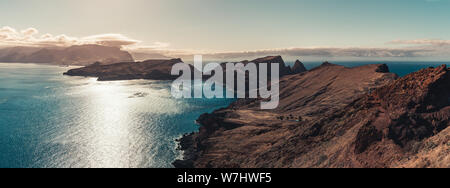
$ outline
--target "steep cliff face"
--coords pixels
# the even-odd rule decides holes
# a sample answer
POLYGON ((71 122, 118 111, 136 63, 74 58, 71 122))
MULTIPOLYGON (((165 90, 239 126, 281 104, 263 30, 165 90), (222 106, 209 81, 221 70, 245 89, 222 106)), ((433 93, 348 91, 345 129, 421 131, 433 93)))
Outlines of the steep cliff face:
POLYGON ((428 68, 406 76, 384 87, 377 89, 373 93, 362 98, 349 108, 354 109, 362 108, 364 113, 359 113, 360 116, 366 116, 367 122, 362 128, 358 134, 355 141, 355 153, 371 153, 390 144, 396 149, 385 151, 383 155, 397 155, 402 154, 407 157, 407 162, 398 162, 391 165, 419 167, 426 166, 449 167, 450 163, 449 154, 450 147, 449 142, 450 135, 445 133, 449 127, 450 121, 450 73, 446 66, 445 65, 435 68, 428 68), (418 158, 422 155, 436 149, 442 154, 438 155, 431 155, 426 159, 425 163, 415 163, 410 161, 424 160, 418 158), (442 166, 438 166, 439 163, 447 165, 442 166), (370 113, 370 117, 365 115, 370 113))
MULTIPOLYGON (((255 59, 251 61, 246 60, 239 62, 230 62, 235 64, 240 63, 246 65, 250 63, 254 63, 257 67, 258 69, 260 64, 267 64, 268 70, 267 68, 268 74, 269 78, 270 77, 271 71, 271 65, 274 64, 278 64, 279 68, 279 76, 282 77, 284 76, 293 74, 293 73, 290 67, 286 65, 282 57, 280 56, 268 56, 266 57, 255 59)), ((222 63, 221 65, 224 71, 226 71, 226 64, 228 63, 222 63)))
POLYGON ((268 73, 272 72, 271 71, 270 66, 272 63, 279 63, 280 77, 287 75, 292 74, 291 69, 287 66, 286 65, 282 57, 280 56, 267 56, 267 57, 255 59, 256 60, 251 61, 249 61, 258 65, 259 64, 264 63, 268 64, 268 73))
POLYGON ((133 57, 128 52, 120 50, 119 48, 96 45, 80 45, 78 46, 73 46, 65 48, 61 47, 47 48, 19 47, 3 49, 0 50, 0 62, 10 62, 33 63, 41 63, 61 65, 88 65, 94 62, 101 62, 104 64, 108 64, 120 62, 134 62, 133 57))
POLYGON ((353 68, 348 68, 326 63, 321 66, 308 72, 297 75, 287 76, 281 80, 280 109, 273 111, 262 111, 257 109, 257 101, 240 100, 228 107, 200 117, 198 121, 202 126, 199 132, 187 135, 181 139, 181 148, 186 151, 186 160, 174 162, 176 167, 449 167, 450 161, 449 156, 450 148, 448 131, 450 102, 450 83, 448 70, 445 66, 426 69, 397 80, 394 74, 389 73, 387 65, 372 65, 353 68))
POLYGON ((376 125, 377 130, 382 131, 386 131, 387 135, 383 136, 393 139, 398 144, 405 147, 411 141, 424 139, 440 132, 448 126, 450 117, 450 75, 446 66, 441 66, 437 68, 429 68, 409 75, 400 79, 395 82, 377 90, 365 98, 364 105, 369 106, 373 108, 377 107, 381 114, 389 114, 389 116, 382 116, 374 120, 381 120, 390 123, 382 125, 376 125))

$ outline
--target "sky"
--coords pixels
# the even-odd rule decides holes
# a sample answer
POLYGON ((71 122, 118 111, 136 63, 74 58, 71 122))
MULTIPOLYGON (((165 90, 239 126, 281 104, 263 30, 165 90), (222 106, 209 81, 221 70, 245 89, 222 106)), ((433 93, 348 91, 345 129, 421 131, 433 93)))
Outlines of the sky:
POLYGON ((0 45, 63 45, 93 43, 119 46, 131 51, 164 53, 172 55, 182 54, 201 53, 224 57, 235 57, 275 53, 303 56, 344 56, 360 58, 397 58, 442 60, 450 56, 450 31, 450 0, 0 0, 0 45))

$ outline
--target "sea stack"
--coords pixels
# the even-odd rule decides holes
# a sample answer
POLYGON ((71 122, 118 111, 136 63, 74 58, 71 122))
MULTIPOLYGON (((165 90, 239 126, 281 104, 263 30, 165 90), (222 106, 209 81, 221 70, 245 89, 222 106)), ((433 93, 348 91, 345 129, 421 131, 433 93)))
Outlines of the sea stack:
POLYGON ((294 65, 291 69, 292 74, 297 74, 302 73, 307 71, 306 67, 304 65, 301 61, 297 60, 296 61, 294 65))

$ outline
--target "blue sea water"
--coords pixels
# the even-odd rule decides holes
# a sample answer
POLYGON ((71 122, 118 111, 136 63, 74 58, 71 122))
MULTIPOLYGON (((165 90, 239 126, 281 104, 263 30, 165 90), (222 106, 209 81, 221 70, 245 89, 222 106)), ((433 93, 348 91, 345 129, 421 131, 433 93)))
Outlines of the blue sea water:
POLYGON ((172 167, 171 162, 180 157, 182 152, 176 150, 176 139, 186 133, 197 131, 199 127, 194 122, 202 113, 211 112, 218 108, 227 106, 231 101, 227 99, 173 99, 170 94, 170 83, 158 81, 133 81, 99 82, 92 78, 70 77, 61 75, 69 68, 55 66, 24 64, 0 64, 0 167, 154 167, 161 168, 172 167))
MULTIPOLYGON (((232 101, 228 99, 173 99, 170 94, 170 83, 159 81, 131 81, 99 82, 93 78, 71 77, 61 75, 69 68, 55 66, 28 64, 12 64, 0 63, 0 167, 155 167, 168 168, 172 167, 171 162, 180 157, 182 153, 176 150, 176 139, 186 133, 197 131, 198 127, 194 122, 200 115, 228 105, 232 101)), ((408 62, 389 62, 390 71, 401 76, 431 66, 436 66, 446 63, 408 62)), ((379 62, 332 62, 350 67, 379 62)), ((304 63, 308 69, 318 66, 319 62, 304 63)))

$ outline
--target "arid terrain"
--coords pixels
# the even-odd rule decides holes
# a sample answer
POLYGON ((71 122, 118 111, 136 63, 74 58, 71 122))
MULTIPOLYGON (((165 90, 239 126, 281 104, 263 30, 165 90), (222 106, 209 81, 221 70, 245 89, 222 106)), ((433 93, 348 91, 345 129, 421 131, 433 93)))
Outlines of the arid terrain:
POLYGON ((280 105, 277 110, 271 111, 258 110, 259 100, 239 100, 228 107, 200 117, 198 121, 201 126, 199 132, 184 136, 181 140, 181 149, 185 151, 185 160, 174 162, 175 167, 219 168, 240 167, 280 167, 284 168, 301 167, 327 168, 334 167, 344 168, 377 167, 450 167, 449 119, 450 113, 450 73, 446 66, 422 70, 399 79, 395 74, 391 73, 386 65, 371 65, 353 68, 324 63, 323 65, 305 73, 285 76, 281 81, 280 105))

